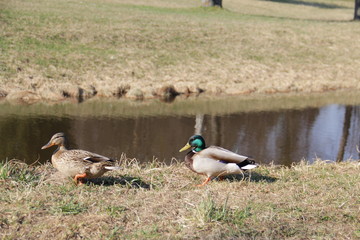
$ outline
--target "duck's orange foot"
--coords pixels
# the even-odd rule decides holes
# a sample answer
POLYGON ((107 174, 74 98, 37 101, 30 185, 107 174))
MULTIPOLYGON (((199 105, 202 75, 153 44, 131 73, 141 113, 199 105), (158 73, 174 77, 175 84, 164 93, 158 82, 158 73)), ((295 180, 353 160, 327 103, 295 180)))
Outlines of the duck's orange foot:
POLYGON ((196 185, 197 187, 201 187, 207 184, 211 179, 209 176, 202 184, 196 185))
POLYGON ((78 174, 74 177, 74 181, 76 184, 77 185, 82 185, 84 182, 84 180, 86 177, 87 176, 86 173, 82 173, 84 174, 78 174))

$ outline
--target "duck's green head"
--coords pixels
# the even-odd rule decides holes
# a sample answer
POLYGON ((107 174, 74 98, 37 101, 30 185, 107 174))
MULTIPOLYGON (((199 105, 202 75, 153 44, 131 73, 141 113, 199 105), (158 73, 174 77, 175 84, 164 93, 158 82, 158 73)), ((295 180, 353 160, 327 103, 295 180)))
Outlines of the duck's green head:
POLYGON ((195 152, 199 152, 204 149, 206 148, 205 141, 202 136, 198 135, 194 135, 190 137, 187 144, 181 149, 178 151, 180 152, 184 151, 192 147, 195 152))

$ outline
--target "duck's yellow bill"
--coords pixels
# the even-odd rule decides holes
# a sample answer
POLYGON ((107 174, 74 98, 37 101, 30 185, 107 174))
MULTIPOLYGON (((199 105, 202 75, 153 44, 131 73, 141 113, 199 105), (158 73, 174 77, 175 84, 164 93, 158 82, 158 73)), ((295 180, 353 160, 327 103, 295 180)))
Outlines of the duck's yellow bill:
POLYGON ((179 150, 179 152, 185 151, 186 150, 192 147, 191 146, 188 142, 184 147, 179 150))

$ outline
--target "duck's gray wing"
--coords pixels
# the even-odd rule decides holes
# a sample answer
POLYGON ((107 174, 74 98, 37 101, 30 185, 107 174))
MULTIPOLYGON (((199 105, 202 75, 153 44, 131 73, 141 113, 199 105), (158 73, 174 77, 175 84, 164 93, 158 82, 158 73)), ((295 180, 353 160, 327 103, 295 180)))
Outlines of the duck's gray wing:
POLYGON ((241 155, 238 154, 223 148, 215 146, 211 146, 203 150, 198 153, 197 154, 202 157, 206 158, 210 158, 216 160, 230 163, 234 163, 238 164, 250 159, 249 157, 241 155))

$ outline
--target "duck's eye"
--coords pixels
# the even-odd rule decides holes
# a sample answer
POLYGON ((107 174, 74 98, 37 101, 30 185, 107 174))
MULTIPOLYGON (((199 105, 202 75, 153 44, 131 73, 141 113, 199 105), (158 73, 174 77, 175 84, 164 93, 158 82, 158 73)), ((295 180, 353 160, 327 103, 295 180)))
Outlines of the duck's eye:
POLYGON ((55 136, 53 140, 58 139, 64 137, 63 135, 57 135, 59 136, 55 136))

